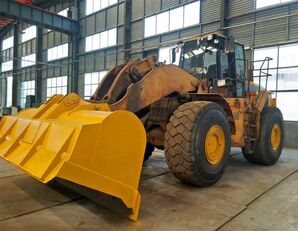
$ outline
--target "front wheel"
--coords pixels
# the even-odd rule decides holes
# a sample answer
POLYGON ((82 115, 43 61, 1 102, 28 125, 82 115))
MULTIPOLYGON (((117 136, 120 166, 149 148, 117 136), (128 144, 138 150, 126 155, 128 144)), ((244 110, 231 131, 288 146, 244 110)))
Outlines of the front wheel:
POLYGON ((231 146, 231 136, 229 124, 224 111, 218 104, 210 102, 200 101, 186 103, 179 107, 170 118, 165 135, 165 156, 170 169, 174 176, 184 182, 200 186, 207 186, 213 184, 221 178, 225 170, 226 166, 227 155, 229 154, 231 146))
POLYGON ((284 142, 284 124, 283 117, 281 112, 278 108, 266 106, 261 113, 260 123, 259 138, 257 142, 256 148, 254 152, 250 154, 251 153, 245 153, 244 148, 242 149, 244 157, 250 162, 265 165, 272 165, 276 163, 279 159, 281 154, 284 142))

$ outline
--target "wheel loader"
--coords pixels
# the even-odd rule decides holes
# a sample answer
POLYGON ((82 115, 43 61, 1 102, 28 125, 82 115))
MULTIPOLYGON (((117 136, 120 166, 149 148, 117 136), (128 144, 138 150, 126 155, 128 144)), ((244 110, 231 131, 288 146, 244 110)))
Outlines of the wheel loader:
POLYGON ((38 108, 25 109, 16 116, 8 116, 3 118, 0 124, 0 156, 19 167, 38 180, 44 183, 59 178, 120 199, 129 210, 131 219, 137 221, 140 204, 140 195, 138 188, 143 161, 149 158, 154 148, 164 149, 166 160, 172 174, 183 182, 198 186, 209 186, 219 180, 224 173, 231 147, 241 147, 245 158, 251 162, 264 165, 273 165, 280 157, 284 141, 284 127, 282 114, 276 106, 276 102, 264 88, 253 83, 253 79, 249 74, 243 45, 230 38, 212 33, 192 40, 181 42, 170 52, 172 63, 179 61, 179 65, 157 62, 155 57, 133 60, 115 67, 109 71, 91 98, 87 102, 74 93, 65 96, 55 95, 38 108))

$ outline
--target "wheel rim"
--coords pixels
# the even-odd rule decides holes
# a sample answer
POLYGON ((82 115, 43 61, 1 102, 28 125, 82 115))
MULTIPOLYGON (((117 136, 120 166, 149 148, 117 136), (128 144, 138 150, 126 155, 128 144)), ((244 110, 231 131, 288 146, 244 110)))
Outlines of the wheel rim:
POLYGON ((281 128, 279 124, 277 123, 275 123, 272 128, 271 135, 271 146, 274 151, 275 151, 279 148, 281 140, 281 128))
POLYGON ((216 125, 213 125, 209 130, 206 136, 205 143, 205 153, 207 161, 211 164, 214 165, 218 164, 221 161, 224 154, 225 146, 225 135, 223 130, 220 126, 216 125))

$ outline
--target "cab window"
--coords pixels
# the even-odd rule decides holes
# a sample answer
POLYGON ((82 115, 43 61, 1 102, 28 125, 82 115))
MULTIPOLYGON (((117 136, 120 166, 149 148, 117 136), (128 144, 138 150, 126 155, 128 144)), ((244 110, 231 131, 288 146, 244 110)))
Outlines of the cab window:
POLYGON ((235 60, 236 68, 236 78, 243 78, 245 74, 245 68, 244 51, 243 46, 239 44, 235 44, 235 56, 236 62, 235 60))

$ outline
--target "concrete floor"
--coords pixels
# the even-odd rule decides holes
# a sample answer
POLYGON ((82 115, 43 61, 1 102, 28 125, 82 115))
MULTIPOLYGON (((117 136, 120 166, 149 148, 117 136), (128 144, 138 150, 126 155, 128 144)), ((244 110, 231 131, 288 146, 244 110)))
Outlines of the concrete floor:
POLYGON ((56 230, 185 230, 280 230, 294 231, 298 230, 298 151, 288 149, 283 151, 281 159, 275 166, 267 167, 251 164, 245 161, 239 150, 234 149, 229 159, 229 165, 223 178, 214 186, 207 188, 198 188, 190 187, 181 183, 168 172, 162 153, 156 153, 144 166, 140 188, 142 196, 142 202, 139 220, 136 224, 102 207, 63 187, 54 188, 43 185, 2 160, 0 160, 0 231, 35 230, 51 231, 56 230))

